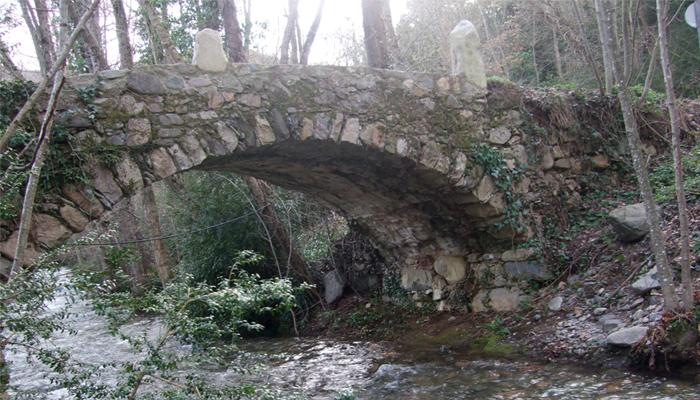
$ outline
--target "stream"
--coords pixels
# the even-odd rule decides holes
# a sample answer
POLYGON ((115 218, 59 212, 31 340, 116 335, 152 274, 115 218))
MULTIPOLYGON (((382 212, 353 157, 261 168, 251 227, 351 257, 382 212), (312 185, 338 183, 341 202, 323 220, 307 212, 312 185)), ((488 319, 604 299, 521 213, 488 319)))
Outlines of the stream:
MULTIPOLYGON (((615 370, 596 371, 573 365, 543 364, 535 362, 478 358, 424 347, 398 347, 390 343, 352 342, 314 338, 275 338, 242 341, 241 349, 247 355, 233 364, 237 366, 250 362, 259 366, 253 371, 243 374, 236 369, 201 371, 214 384, 237 382, 266 386, 285 394, 312 399, 484 399, 700 399, 700 386, 691 383, 615 370), (353 394, 339 398, 339 393, 353 394)), ((104 320, 92 312, 87 303, 70 304, 73 315, 68 323, 78 334, 58 334, 50 341, 56 346, 70 349, 72 356, 82 361, 94 364, 134 360, 136 356, 125 342, 108 334, 104 320)), ((42 369, 30 363, 19 353, 10 353, 11 383, 17 398, 42 399, 69 399, 64 389, 51 386, 42 369), (20 397, 17 393, 34 393, 20 397)), ((144 319, 128 325, 125 330, 136 334, 145 330, 155 335, 160 328, 157 320, 144 319)), ((59 296, 49 305, 49 312, 61 309, 69 303, 65 296, 59 296)), ((104 380, 116 379, 105 373, 104 380)))

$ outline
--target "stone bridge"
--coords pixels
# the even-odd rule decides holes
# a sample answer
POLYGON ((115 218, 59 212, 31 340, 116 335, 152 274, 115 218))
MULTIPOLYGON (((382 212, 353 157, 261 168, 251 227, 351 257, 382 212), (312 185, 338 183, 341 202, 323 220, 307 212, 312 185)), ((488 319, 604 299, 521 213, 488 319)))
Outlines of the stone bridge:
MULTIPOLYGON (((577 113, 596 112, 574 107, 574 96, 564 93, 539 93, 538 105, 522 90, 507 82, 491 82, 488 89, 463 77, 358 68, 314 66, 228 64, 223 71, 214 72, 186 64, 141 67, 131 71, 105 71, 97 74, 69 77, 61 103, 59 123, 79 139, 80 151, 117 154, 117 161, 105 162, 98 157, 91 162, 92 183, 83 187, 67 186, 53 200, 55 205, 36 214, 29 258, 39 250, 54 247, 138 189, 187 170, 228 171, 260 178, 279 186, 307 194, 339 210, 356 223, 401 269, 403 287, 420 291, 431 290, 438 301, 447 285, 460 285, 468 274, 491 268, 501 269, 491 277, 507 274, 516 279, 524 279, 523 274, 544 274, 526 261, 533 253, 513 250, 499 255, 532 235, 531 218, 523 218, 530 205, 564 193, 577 194, 578 183, 570 177, 592 166, 605 167, 607 160, 591 135, 575 136, 583 130, 577 113)), ((7 223, 0 247, 3 256, 11 258, 17 234, 16 225, 7 223)))

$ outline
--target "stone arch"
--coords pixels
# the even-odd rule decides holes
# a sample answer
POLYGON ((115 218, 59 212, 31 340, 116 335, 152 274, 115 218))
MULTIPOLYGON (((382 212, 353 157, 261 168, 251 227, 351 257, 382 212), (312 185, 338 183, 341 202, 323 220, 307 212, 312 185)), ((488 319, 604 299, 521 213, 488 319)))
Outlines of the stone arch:
POLYGON ((204 72, 192 65, 149 66, 131 71, 110 71, 70 78, 61 107, 61 123, 68 127, 88 146, 103 146, 120 153, 120 160, 109 168, 94 165, 92 184, 85 188, 64 188, 65 204, 59 205, 59 218, 45 216, 62 227, 55 238, 35 238, 36 247, 49 247, 63 240, 67 232, 81 230, 84 218, 95 218, 137 188, 190 169, 230 171, 262 178, 275 184, 309 194, 344 212, 381 246, 385 254, 406 266, 429 268, 440 255, 463 256, 477 243, 474 237, 502 208, 494 189, 479 167, 472 166, 467 153, 469 144, 481 135, 485 92, 461 78, 358 68, 237 65, 218 73, 204 72), (86 92, 97 94, 81 106, 86 92))

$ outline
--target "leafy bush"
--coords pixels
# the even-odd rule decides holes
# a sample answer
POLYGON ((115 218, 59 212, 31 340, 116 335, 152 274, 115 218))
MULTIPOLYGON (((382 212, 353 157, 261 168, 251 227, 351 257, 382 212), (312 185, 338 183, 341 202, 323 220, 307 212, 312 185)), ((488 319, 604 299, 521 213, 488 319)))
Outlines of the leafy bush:
MULTIPOLYGON (((655 191, 655 195, 658 202, 666 202, 674 200, 676 195, 675 190, 675 182, 673 160, 669 158, 655 168, 650 174, 650 181, 655 191)), ((684 187, 687 195, 696 196, 700 194, 700 146, 697 146, 682 158, 682 162, 684 175, 684 187)))
MULTIPOLYGON (((213 229, 200 230, 195 233, 176 237, 170 243, 181 256, 181 268, 183 272, 192 276, 195 281, 202 281, 214 284, 229 274, 230 268, 237 260, 241 250, 251 250, 264 256, 269 256, 269 245, 260 233, 258 220, 245 196, 244 185, 240 179, 232 175, 222 175, 200 172, 193 172, 183 175, 181 183, 183 188, 178 192, 169 192, 167 200, 167 215, 174 225, 171 231, 191 230, 221 224, 213 229), (238 184, 239 190, 227 181, 226 178, 238 184)), ((267 276, 272 276, 259 269, 254 271, 267 276)))

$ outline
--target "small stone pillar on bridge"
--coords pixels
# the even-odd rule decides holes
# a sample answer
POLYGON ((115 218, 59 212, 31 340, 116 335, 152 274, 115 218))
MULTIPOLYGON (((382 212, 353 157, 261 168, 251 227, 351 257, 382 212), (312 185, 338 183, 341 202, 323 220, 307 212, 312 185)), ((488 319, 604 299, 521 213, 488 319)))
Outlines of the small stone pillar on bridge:
POLYGON ((449 37, 451 56, 451 71, 452 75, 464 75, 467 81, 482 89, 486 89, 486 78, 483 60, 480 51, 480 40, 475 26, 469 20, 461 20, 451 32, 449 37))

